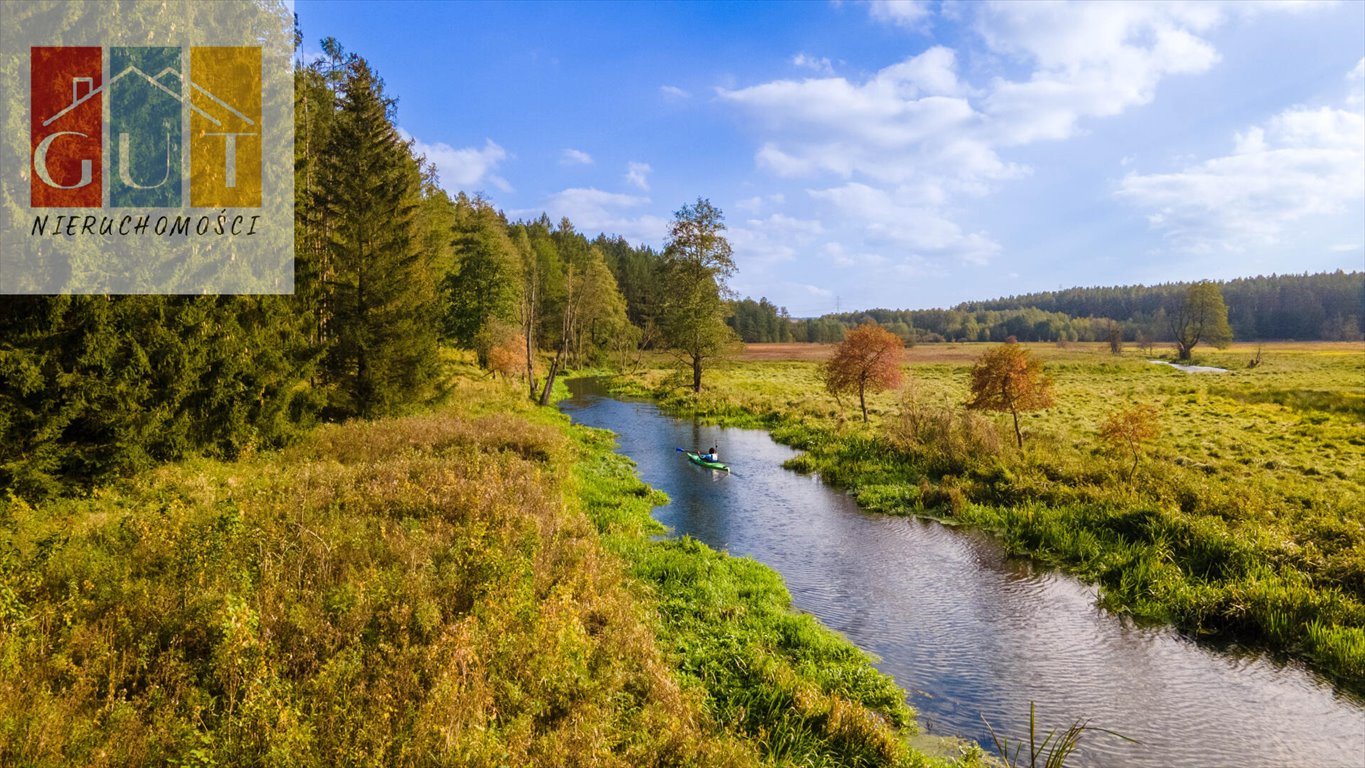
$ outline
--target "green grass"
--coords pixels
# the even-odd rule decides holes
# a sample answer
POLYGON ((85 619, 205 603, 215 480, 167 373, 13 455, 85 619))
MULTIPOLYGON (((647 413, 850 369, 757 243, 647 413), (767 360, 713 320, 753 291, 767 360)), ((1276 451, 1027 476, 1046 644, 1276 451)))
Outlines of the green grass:
MULTIPOLYGON (((702 692, 709 716, 760 749, 765 759, 780 765, 821 766, 912 766, 938 763, 910 748, 906 739, 915 734, 914 715, 905 702, 905 693, 871 665, 871 659, 851 643, 792 608, 790 596, 777 573, 751 559, 726 556, 691 538, 652 540, 662 529, 650 516, 650 509, 665 499, 636 480, 629 459, 597 450, 578 466, 589 513, 604 535, 607 547, 621 556, 657 608, 659 639, 675 656, 685 686, 702 692)), ((976 764, 978 753, 969 749, 960 752, 967 764, 976 764)), ((608 432, 583 438, 611 444, 608 432)))
POLYGON ((913 724, 902 693, 850 644, 793 610, 776 574, 752 562, 729 558, 691 542, 654 542, 649 510, 660 496, 641 485, 604 433, 575 428, 560 413, 527 405, 514 385, 472 379, 464 369, 447 381, 443 406, 416 416, 320 428, 291 449, 226 462, 198 459, 162 467, 86 497, 30 505, 12 498, 0 506, 0 764, 29 766, 392 765, 504 766, 943 765, 904 746, 913 724))
POLYGON ((1130 355, 1116 358, 1097 348, 1035 346, 1056 381, 1057 406, 1024 417, 1026 448, 1014 450, 1002 419, 962 412, 967 393, 968 365, 944 361, 935 347, 912 351, 908 391, 878 394, 868 402, 874 424, 858 424, 856 403, 838 402, 822 390, 815 362, 733 362, 712 368, 700 397, 679 388, 673 371, 657 367, 616 383, 619 393, 652 396, 670 410, 725 424, 769 429, 777 439, 805 452, 789 465, 849 489, 866 509, 893 514, 921 514, 999 532, 1008 547, 1100 583, 1104 605, 1145 622, 1169 622, 1192 634, 1222 636, 1302 658, 1355 692, 1365 692, 1365 429, 1361 413, 1365 349, 1306 345, 1269 346, 1262 366, 1246 369, 1247 350, 1205 352, 1194 362, 1230 368, 1225 375, 1191 375, 1130 355), (1097 426, 1111 411, 1134 402, 1152 403, 1160 412, 1162 434, 1146 451, 1131 482, 1127 480, 1132 458, 1101 444, 1097 426))

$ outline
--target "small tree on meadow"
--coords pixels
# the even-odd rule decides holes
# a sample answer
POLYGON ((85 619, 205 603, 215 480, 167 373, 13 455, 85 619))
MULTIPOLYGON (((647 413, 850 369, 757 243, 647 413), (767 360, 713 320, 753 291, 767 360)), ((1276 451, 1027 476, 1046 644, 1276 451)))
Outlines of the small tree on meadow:
POLYGON ((821 369, 827 390, 837 397, 842 393, 857 391, 864 423, 868 421, 865 395, 868 390, 879 391, 898 387, 902 376, 898 358, 904 344, 899 337, 876 324, 861 325, 849 332, 835 350, 833 356, 821 369))
POLYGON ((1168 316, 1168 321, 1180 360, 1190 360, 1193 347, 1205 341, 1220 349, 1226 347, 1234 335, 1228 321, 1228 311, 1218 285, 1206 280, 1190 285, 1178 299, 1172 311, 1168 316))
POLYGON ((1110 320, 1106 327, 1106 336, 1111 354, 1116 355, 1121 355, 1123 351, 1122 332, 1122 326, 1117 322, 1110 320))
POLYGON ((1018 415, 1020 411, 1042 410, 1053 404, 1052 381, 1043 371, 1043 364, 1021 345, 1010 342, 984 352, 971 370, 971 397, 966 405, 969 409, 1011 413, 1017 444, 1022 449, 1022 433, 1020 429, 1018 415))
POLYGON ((1143 445, 1157 437, 1160 431, 1157 408, 1148 404, 1140 404, 1113 412, 1101 424, 1099 430, 1100 437, 1112 447, 1132 453, 1133 463, 1127 476, 1130 482, 1140 461, 1143 445))

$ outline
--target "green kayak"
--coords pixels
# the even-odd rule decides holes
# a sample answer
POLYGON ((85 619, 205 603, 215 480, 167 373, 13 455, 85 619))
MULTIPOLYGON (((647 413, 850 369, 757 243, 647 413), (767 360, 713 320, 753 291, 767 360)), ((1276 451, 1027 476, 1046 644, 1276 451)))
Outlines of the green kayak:
POLYGON ((684 453, 691 462, 700 466, 728 472, 730 468, 726 464, 719 462, 713 462, 705 460, 697 453, 678 448, 678 451, 684 453))

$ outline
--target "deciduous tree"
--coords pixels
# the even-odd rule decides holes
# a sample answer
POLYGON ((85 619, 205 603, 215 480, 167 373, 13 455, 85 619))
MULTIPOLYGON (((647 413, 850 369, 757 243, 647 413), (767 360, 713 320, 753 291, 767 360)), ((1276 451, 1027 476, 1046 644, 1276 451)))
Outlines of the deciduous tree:
POLYGON ((1176 343, 1179 359, 1190 360, 1192 348, 1205 340, 1219 348, 1226 347, 1232 338, 1232 331, 1228 323, 1228 311, 1219 287, 1211 281, 1202 281, 1191 285, 1176 302, 1169 316, 1170 329, 1176 343))
POLYGON ((1043 364, 1024 347, 1016 343, 1007 343, 984 352, 971 370, 971 397, 967 403, 969 409, 1011 413, 1018 446, 1022 449, 1022 433, 1019 426, 1018 412, 1044 409, 1053 404, 1052 381, 1043 370, 1043 364))
POLYGON ((1156 408, 1148 404, 1139 404, 1110 413, 1101 424, 1099 430, 1100 437, 1111 446, 1130 453, 1134 461, 1127 477, 1131 481, 1139 462, 1143 445, 1158 436, 1160 430, 1156 408))
POLYGON ((724 235, 725 227, 723 213, 703 197, 693 204, 684 206, 676 212, 663 258, 662 270, 667 293, 663 303, 662 331, 668 346, 683 353, 690 361, 693 373, 693 390, 700 393, 704 362, 722 352, 736 337, 725 321, 728 309, 724 297, 727 292, 725 281, 735 270, 731 247, 724 235))
POLYGON ((879 391, 899 386, 902 374, 899 362, 900 352, 903 348, 903 342, 898 336, 875 324, 863 324, 849 332, 835 350, 832 358, 822 366, 822 373, 827 390, 836 395, 857 390, 863 421, 868 422, 865 394, 868 390, 879 391))

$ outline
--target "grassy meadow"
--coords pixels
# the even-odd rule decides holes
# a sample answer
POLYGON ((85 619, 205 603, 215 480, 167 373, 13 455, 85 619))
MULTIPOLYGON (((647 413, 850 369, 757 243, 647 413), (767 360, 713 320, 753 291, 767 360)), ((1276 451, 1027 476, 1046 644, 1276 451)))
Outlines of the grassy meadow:
MULTIPOLYGON (((907 747, 915 725, 903 693, 854 646, 793 609, 777 574, 755 562, 721 555, 691 540, 652 541, 660 527, 648 515, 662 495, 642 485, 607 433, 569 426, 566 416, 526 404, 518 389, 467 371, 451 381, 446 404, 406 417, 321 427, 292 448, 229 462, 198 459, 163 466, 88 495, 31 505, 11 499, 0 511, 0 765, 270 765, 920 766, 950 764, 907 747)), ((967 750, 956 758, 975 765, 980 751, 967 750)))
POLYGON ((808 345, 755 345, 707 372, 705 391, 695 396, 666 358, 654 358, 617 383, 619 391, 655 397, 677 413, 694 413, 717 422, 770 429, 776 438, 806 452, 791 464, 850 490, 867 509, 893 514, 922 514, 999 532, 1008 547, 1098 582, 1105 606, 1145 622, 1169 622, 1194 635, 1223 637, 1301 658, 1357 693, 1365 691, 1365 345, 1358 343, 1265 344, 1260 366, 1247 368, 1259 345, 1197 350, 1193 363, 1228 368, 1227 374, 1192 374, 1148 362, 1157 355, 1130 349, 1118 357, 1101 344, 1029 345, 1055 381, 1055 406, 1022 416, 1026 446, 1017 451, 1004 415, 965 412, 969 367, 987 344, 924 345, 905 351, 907 382, 901 390, 870 397, 871 425, 860 422, 856 399, 838 401, 822 387, 818 366, 831 347, 808 345), (1159 412, 1160 435, 1144 449, 1133 471, 1133 456, 1102 443, 1098 426, 1112 411, 1143 402, 1159 412))

